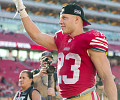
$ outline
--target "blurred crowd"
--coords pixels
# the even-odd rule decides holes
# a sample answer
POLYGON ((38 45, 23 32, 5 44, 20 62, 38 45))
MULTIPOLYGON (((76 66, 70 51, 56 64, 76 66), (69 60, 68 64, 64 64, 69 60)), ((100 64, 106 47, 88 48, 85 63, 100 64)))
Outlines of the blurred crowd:
POLYGON ((8 83, 8 79, 7 81, 4 76, 0 75, 0 97, 12 97, 16 94, 15 93, 18 89, 19 88, 16 82, 13 81, 9 82, 8 83))

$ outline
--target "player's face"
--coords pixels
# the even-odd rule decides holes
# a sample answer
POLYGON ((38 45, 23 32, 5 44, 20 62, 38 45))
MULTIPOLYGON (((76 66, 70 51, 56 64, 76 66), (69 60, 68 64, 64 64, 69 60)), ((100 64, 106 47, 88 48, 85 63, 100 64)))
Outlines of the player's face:
POLYGON ((60 19, 59 23, 63 32, 63 34, 70 34, 74 33, 75 29, 75 15, 66 14, 62 14, 60 15, 60 19))
POLYGON ((31 86, 32 79, 29 78, 27 73, 20 73, 19 78, 19 85, 22 89, 26 89, 31 86))

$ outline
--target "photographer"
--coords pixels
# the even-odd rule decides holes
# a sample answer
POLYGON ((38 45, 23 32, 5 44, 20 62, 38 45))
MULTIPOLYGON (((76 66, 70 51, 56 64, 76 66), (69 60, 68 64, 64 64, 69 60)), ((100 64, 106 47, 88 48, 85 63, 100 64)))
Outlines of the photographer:
POLYGON ((52 65, 53 57, 51 52, 47 51, 45 51, 44 53, 43 51, 40 61, 40 67, 41 68, 37 69, 32 70, 32 71, 34 75, 34 85, 33 86, 38 89, 41 94, 41 96, 43 96, 46 100, 48 96, 48 95, 52 95, 53 99, 57 96, 55 94, 56 92, 55 86, 56 88, 55 83, 56 85, 55 81, 56 82, 54 78, 54 75, 57 75, 53 73, 54 72, 54 66, 52 66, 52 65), (48 73, 50 72, 51 74, 51 69, 50 69, 47 67, 50 66, 50 68, 51 68, 51 66, 53 71, 51 77, 51 82, 50 83, 51 87, 49 89, 48 86, 48 74, 44 72, 46 72, 46 69, 48 73))

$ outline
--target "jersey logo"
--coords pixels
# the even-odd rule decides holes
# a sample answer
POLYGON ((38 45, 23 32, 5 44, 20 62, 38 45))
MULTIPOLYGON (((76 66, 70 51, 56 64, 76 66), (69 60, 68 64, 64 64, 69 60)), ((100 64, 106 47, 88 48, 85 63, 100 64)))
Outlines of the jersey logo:
POLYGON ((69 51, 71 49, 69 47, 65 47, 64 49, 65 51, 69 51))
POLYGON ((76 10, 75 8, 74 13, 77 14, 81 15, 81 11, 77 9, 76 10))
POLYGON ((72 41, 72 39, 70 39, 69 38, 68 43, 72 41))

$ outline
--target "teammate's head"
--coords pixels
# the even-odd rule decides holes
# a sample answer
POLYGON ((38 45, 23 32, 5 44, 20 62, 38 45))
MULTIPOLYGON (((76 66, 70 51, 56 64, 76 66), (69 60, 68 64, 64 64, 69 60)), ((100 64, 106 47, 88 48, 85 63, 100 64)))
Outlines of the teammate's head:
POLYGON ((85 17, 83 9, 79 6, 75 4, 69 4, 65 6, 62 8, 61 14, 65 14, 76 15, 81 17, 83 21, 83 26, 91 25, 90 22, 89 23, 85 17))

